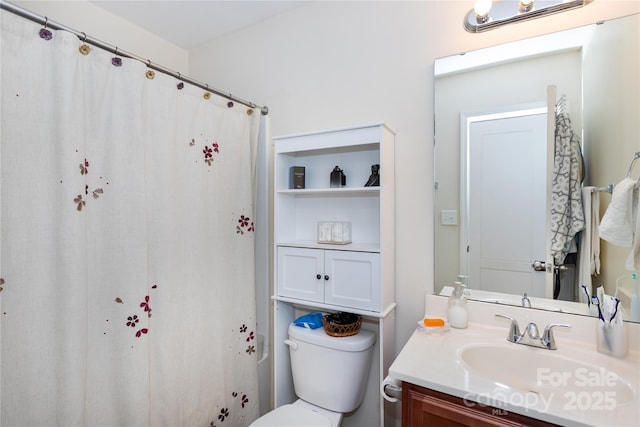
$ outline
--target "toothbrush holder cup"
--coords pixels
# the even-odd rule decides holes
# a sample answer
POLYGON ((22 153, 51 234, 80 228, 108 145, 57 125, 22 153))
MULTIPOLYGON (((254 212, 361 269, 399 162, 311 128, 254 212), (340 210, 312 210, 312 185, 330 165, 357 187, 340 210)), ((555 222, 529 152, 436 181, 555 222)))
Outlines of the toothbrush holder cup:
POLYGON ((624 322, 618 323, 612 323, 600 321, 597 324, 597 349, 600 353, 623 359, 627 354, 628 350, 628 332, 624 322))

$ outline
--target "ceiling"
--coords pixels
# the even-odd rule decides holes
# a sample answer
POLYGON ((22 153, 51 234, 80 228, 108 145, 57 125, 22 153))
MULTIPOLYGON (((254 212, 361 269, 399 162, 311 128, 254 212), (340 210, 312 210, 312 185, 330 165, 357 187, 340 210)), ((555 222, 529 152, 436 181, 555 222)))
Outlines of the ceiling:
POLYGON ((211 0, 189 1, 146 0, 122 1, 89 0, 94 4, 163 38, 184 49, 192 48, 217 38, 252 25, 276 15, 286 12, 301 5, 305 1, 247 0, 211 0))

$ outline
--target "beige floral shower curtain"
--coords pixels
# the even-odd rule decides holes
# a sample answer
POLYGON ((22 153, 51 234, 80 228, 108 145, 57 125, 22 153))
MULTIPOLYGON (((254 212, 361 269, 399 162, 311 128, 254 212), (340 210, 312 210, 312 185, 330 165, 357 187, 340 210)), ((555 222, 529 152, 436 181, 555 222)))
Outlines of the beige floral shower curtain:
POLYGON ((1 290, 0 419, 1 426, 245 426, 255 419, 258 411, 254 271, 254 199, 255 157, 260 114, 149 69, 144 64, 84 45, 76 36, 63 31, 54 31, 3 11, 1 40, 0 261, 1 290))

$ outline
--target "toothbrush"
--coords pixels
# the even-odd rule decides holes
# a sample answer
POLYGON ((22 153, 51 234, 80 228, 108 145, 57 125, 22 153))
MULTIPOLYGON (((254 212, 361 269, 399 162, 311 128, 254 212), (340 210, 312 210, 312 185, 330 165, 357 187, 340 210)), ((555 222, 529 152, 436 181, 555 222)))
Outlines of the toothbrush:
POLYGON ((604 321, 604 317, 603 317, 601 309, 599 300, 597 296, 592 296, 592 304, 596 305, 598 309, 598 316, 600 320, 604 321))
POLYGON ((587 299, 587 304, 588 308, 590 308, 591 302, 591 297, 588 290, 587 289, 586 285, 581 285, 582 289, 583 289, 587 299))
POLYGON ((615 305, 612 316, 611 317, 609 321, 610 324, 616 317, 618 311, 618 307, 620 303, 620 299, 616 297, 615 300, 615 305))
POLYGON ((604 299, 605 293, 604 286, 599 286, 596 290, 596 294, 598 298, 599 302, 600 302, 604 303, 604 299))
POLYGON ((604 300, 600 301, 601 307, 601 311, 603 318, 608 319, 609 324, 613 323, 616 317, 620 303, 620 299, 616 297, 605 295, 604 300))
POLYGON ((598 314, 595 312, 596 308, 595 309, 595 304, 592 303, 592 297, 586 285, 581 285, 582 288, 586 296, 587 310, 587 314, 591 316, 598 314))

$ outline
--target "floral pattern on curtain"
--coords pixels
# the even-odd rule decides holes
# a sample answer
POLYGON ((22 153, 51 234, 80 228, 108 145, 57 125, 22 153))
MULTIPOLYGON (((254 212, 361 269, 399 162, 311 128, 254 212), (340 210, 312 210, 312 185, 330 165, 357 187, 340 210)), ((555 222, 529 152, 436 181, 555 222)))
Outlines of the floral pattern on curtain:
POLYGON ((71 33, 47 29, 3 11, 1 41, 0 254, 1 426, 247 426, 258 416, 254 257, 255 161, 260 115, 164 74, 149 71, 144 64, 86 45, 71 33))

